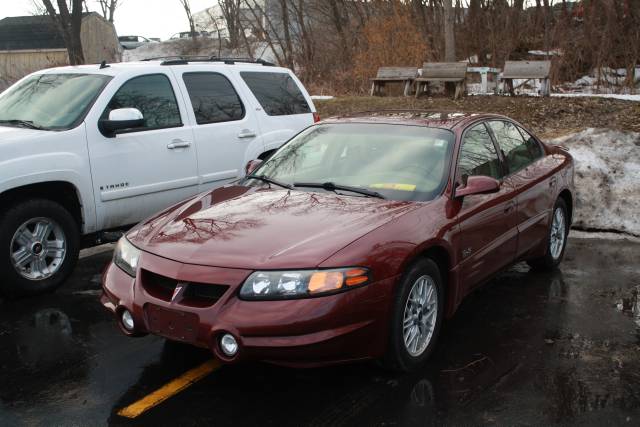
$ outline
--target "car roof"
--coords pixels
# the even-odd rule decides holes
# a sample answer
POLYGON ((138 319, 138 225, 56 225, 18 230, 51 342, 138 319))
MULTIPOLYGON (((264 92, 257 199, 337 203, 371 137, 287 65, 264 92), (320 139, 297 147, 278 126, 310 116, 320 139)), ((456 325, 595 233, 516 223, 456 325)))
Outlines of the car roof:
POLYGON ((411 110, 382 110, 380 111, 370 111, 351 113, 346 115, 336 116, 323 120, 323 123, 377 123, 420 126, 447 129, 451 130, 459 126, 463 126, 467 123, 481 119, 487 118, 509 119, 505 116, 496 114, 482 113, 472 113, 453 111, 411 110))

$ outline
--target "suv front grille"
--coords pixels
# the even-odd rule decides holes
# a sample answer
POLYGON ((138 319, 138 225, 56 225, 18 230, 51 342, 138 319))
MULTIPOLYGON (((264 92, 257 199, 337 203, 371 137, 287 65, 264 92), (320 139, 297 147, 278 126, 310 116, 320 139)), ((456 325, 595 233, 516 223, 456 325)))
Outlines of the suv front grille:
POLYGON ((176 287, 179 283, 186 286, 181 300, 177 301, 178 304, 196 307, 206 307, 215 304, 227 290, 228 286, 224 285, 210 284, 180 281, 157 274, 147 270, 141 270, 141 284, 147 293, 157 298, 170 303, 176 287))

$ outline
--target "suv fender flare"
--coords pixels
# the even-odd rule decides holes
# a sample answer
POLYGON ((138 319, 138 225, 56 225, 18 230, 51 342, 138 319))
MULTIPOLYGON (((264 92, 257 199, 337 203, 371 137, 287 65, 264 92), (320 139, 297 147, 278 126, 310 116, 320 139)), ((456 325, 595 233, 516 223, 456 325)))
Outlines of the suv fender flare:
MULTIPOLYGON (((15 174, 16 171, 33 169, 33 164, 27 165, 24 163, 31 162, 27 159, 8 162, 4 164, 0 164, 0 168, 5 172, 8 165, 9 173, 6 174, 12 178, 0 182, 0 198, 8 192, 20 191, 20 189, 35 185, 45 185, 49 183, 69 183, 75 190, 78 201, 80 205, 80 213, 83 225, 81 231, 82 234, 88 234, 96 231, 96 214, 95 201, 93 195, 92 182, 90 178, 90 173, 86 176, 81 175, 78 171, 70 169, 61 169, 38 172, 38 173, 22 175, 15 174)), ((54 158, 58 156, 47 156, 46 161, 50 164, 56 164, 58 159, 54 158)))

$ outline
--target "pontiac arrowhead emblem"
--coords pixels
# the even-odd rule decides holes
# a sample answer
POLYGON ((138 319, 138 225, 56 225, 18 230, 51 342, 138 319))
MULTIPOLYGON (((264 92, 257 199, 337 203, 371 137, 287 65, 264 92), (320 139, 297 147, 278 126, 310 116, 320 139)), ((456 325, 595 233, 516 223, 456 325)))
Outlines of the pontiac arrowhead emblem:
POLYGON ((187 287, 187 283, 178 283, 175 288, 172 296, 171 301, 172 303, 176 302, 180 299, 182 299, 183 294, 187 287))

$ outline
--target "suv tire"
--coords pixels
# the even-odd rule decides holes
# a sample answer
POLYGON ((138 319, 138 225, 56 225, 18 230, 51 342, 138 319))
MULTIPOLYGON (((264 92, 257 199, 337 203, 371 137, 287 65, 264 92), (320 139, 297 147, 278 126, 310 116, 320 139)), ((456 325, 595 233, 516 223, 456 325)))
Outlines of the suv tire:
POLYGON ((55 290, 71 273, 76 264, 79 252, 80 236, 78 225, 71 214, 61 204, 45 199, 31 199, 19 203, 0 213, 0 291, 7 296, 24 296, 41 294, 55 290))

